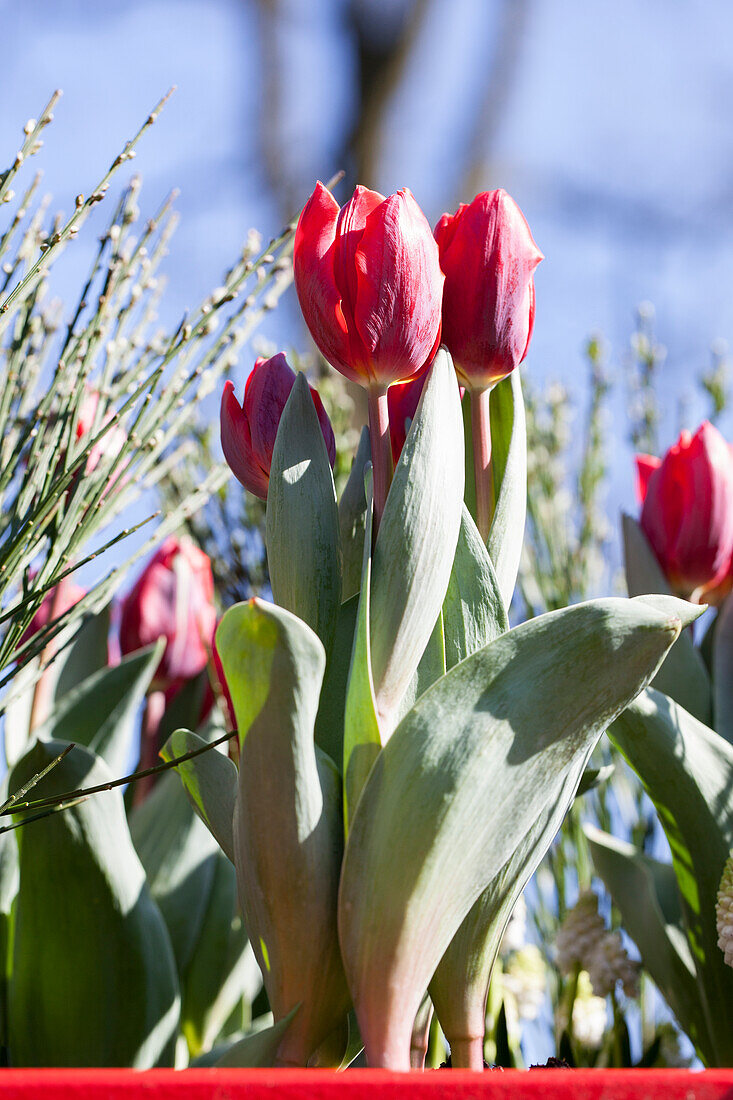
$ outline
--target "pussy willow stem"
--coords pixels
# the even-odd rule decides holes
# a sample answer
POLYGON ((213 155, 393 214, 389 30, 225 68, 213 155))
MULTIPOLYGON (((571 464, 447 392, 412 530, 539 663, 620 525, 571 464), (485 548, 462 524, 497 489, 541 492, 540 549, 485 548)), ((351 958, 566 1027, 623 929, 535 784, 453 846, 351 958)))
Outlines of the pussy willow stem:
POLYGON ((374 384, 368 388, 368 408, 373 470, 374 512, 373 538, 376 538, 393 474, 392 455, 389 426, 387 394, 387 386, 374 384))
POLYGON ((472 437, 476 492, 477 526, 484 542, 488 541, 493 515, 494 502, 493 477, 491 462, 491 439, 489 407, 491 388, 470 391, 472 437))

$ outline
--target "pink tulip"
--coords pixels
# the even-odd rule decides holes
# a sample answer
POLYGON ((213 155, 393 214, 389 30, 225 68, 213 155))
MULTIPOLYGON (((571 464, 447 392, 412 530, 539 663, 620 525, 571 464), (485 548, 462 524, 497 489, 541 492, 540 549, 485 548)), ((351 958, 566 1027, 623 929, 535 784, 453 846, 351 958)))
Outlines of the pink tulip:
MULTIPOLYGON (((119 451, 126 438, 126 433, 119 424, 110 428, 92 448, 87 458, 86 467, 87 472, 94 470, 102 457, 108 455, 112 457, 119 451)), ((96 412, 100 399, 98 391, 90 389, 82 400, 76 426, 76 439, 79 441, 92 432, 96 412)), ((112 413, 108 413, 99 423, 94 434, 98 434, 111 418, 112 413)))
POLYGON ((407 188, 387 197, 358 185, 351 200, 341 210, 330 192, 319 182, 300 216, 294 243, 294 279, 303 315, 315 342, 326 359, 346 377, 363 386, 385 386, 412 378, 432 359, 439 343, 443 280, 437 248, 425 216, 407 188))
POLYGON ((445 282, 442 307, 443 341, 453 357, 459 378, 469 390, 482 390, 490 387, 513 371, 526 356, 533 329, 535 306, 533 272, 543 257, 517 204, 503 189, 478 194, 470 204, 461 204, 455 214, 442 216, 435 230, 445 282))
MULTIPOLYGON (((296 377, 282 352, 269 359, 258 358, 246 381, 243 405, 237 402, 232 382, 225 383, 221 406, 221 442, 225 458, 232 471, 243 486, 261 499, 267 498, 272 455, 280 419, 296 377)), ((332 468, 336 457, 335 437, 328 416, 317 391, 311 386, 311 392, 332 468)))
POLYGON ((733 548, 733 452, 714 426, 705 421, 694 435, 684 430, 662 460, 646 455, 637 456, 638 491, 642 503, 641 526, 673 590, 684 597, 703 603, 719 587, 729 573, 733 548))
POLYGON ((50 622, 59 618, 72 608, 86 593, 86 589, 78 585, 71 577, 65 577, 45 595, 39 608, 36 612, 21 639, 21 644, 27 641, 50 622))
POLYGON ((123 603, 120 627, 120 641, 122 653, 127 654, 155 642, 160 637, 165 638, 166 646, 154 679, 153 688, 162 692, 196 676, 206 668, 216 619, 213 578, 209 558, 189 540, 169 537, 150 561, 123 603))

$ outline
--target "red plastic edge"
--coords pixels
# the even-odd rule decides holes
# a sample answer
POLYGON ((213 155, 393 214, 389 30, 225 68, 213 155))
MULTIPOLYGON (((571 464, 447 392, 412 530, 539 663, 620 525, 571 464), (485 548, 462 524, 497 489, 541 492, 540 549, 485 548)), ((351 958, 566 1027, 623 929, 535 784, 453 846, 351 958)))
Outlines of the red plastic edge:
POLYGON ((402 1075, 373 1070, 356 1070, 343 1074, 314 1070, 152 1070, 141 1072, 128 1070, 96 1069, 39 1070, 9 1069, 0 1071, 0 1099, 5 1100, 107 1100, 243 1100, 363 1100, 551 1100, 733 1100, 733 1070, 686 1071, 680 1070, 576 1070, 492 1071, 479 1075, 460 1070, 402 1075))

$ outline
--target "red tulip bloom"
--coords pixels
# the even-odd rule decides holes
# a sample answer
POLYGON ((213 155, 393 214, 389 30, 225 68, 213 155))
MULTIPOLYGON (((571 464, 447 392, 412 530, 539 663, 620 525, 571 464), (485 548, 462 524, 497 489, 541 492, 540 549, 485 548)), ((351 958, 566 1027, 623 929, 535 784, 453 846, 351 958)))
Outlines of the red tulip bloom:
POLYGON ((385 386, 412 378, 431 360, 440 340, 440 314, 444 278, 439 265, 438 250, 425 217, 410 191, 405 189, 387 197, 358 185, 351 200, 341 210, 330 192, 319 182, 300 216, 294 242, 294 278, 301 309, 313 339, 325 358, 341 373, 364 387, 385 386))
MULTIPOLYGON (((110 428, 92 448, 88 456, 86 466, 87 473, 93 471, 103 456, 113 456, 118 453, 126 439, 126 432, 119 424, 110 428)), ((100 400, 99 392, 90 389, 82 400, 76 426, 76 437, 77 441, 81 440, 91 432, 94 425, 95 414, 100 400)), ((111 411, 98 423, 95 435, 108 423, 112 416, 111 411)))
POLYGON ((446 277, 443 295, 442 339, 453 357, 460 380, 472 391, 490 388, 514 370, 526 356, 533 329, 535 306, 533 272, 543 257, 517 204, 503 189, 478 194, 471 204, 462 204, 453 215, 444 214, 436 226, 435 235, 440 251, 440 263, 446 277))
MULTIPOLYGON (((237 401, 232 383, 227 380, 223 391, 220 416, 222 449, 228 465, 243 486, 261 499, 267 498, 272 455, 280 419, 296 378, 283 353, 279 353, 270 359, 258 358, 246 382, 243 405, 237 401)), ((330 463, 333 468, 336 456, 335 438, 330 421, 317 391, 310 386, 314 403, 325 441, 330 463)))
POLYGON ((121 653, 127 654, 150 644, 163 636, 167 642, 155 676, 153 688, 163 691, 194 677, 205 669, 208 662, 210 644, 216 621, 213 578, 209 557, 188 540, 169 537, 154 556, 123 603, 120 628, 121 653))
POLYGON ((637 456, 638 490, 642 501, 641 526, 672 588, 682 596, 701 602, 727 577, 733 553, 733 453, 716 428, 706 420, 694 435, 684 430, 662 460, 646 455, 637 456))

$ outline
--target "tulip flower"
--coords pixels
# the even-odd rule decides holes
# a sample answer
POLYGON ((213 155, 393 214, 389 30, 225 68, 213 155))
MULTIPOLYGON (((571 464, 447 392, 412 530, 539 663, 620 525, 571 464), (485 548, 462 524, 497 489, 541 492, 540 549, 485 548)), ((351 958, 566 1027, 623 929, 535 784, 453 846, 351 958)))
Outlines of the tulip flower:
MULTIPOLYGON (((88 456, 86 466, 87 473, 93 471, 98 464, 101 458, 107 455, 112 456, 118 452, 126 439, 126 434, 120 424, 110 428, 92 448, 88 456)), ((92 431, 100 396, 96 390, 89 390, 80 405, 76 426, 76 438, 79 442, 92 431)), ((112 414, 108 413, 98 425, 95 434, 98 434, 111 418, 112 414)))
MULTIPOLYGON (((226 381, 221 406, 221 442, 225 458, 233 473, 245 488, 261 499, 267 499, 272 453, 282 412, 292 389, 296 376, 282 352, 268 359, 259 357, 247 379, 242 406, 235 397, 233 383, 226 381)), ((331 465, 335 464, 336 450, 333 429, 320 397, 314 388, 310 387, 331 465)))
POLYGON ((454 360, 459 379, 470 392, 477 501, 477 524, 485 541, 488 537, 493 505, 489 411, 490 391, 497 382, 511 373, 526 356, 533 329, 535 308, 533 272, 543 257, 535 243, 528 225, 517 204, 503 189, 478 194, 470 204, 462 204, 454 215, 444 214, 437 224, 435 234, 445 278, 442 313, 442 338, 454 360))
MULTIPOLYGON (((86 590, 77 584, 70 576, 66 576, 46 594, 27 628, 21 637, 20 644, 25 643, 43 628, 59 619, 86 595, 86 590)), ((51 709, 54 681, 54 671, 52 667, 46 667, 34 686, 29 723, 29 734, 47 718, 51 709)), ((45 645, 40 656, 40 667, 48 666, 60 643, 58 637, 52 637, 45 645)))
POLYGON ((695 602, 705 602, 716 590, 716 600, 726 593, 720 584, 729 576, 733 547, 733 453, 716 428, 706 420, 694 435, 685 430, 662 459, 646 455, 637 455, 638 490, 642 505, 640 524, 673 590, 680 595, 695 602))
POLYGON ((392 473, 386 389, 392 384, 412 379, 432 360, 440 339, 443 280, 436 244, 423 213, 407 188, 388 197, 359 186, 351 199, 341 210, 330 192, 319 182, 300 216, 294 243, 294 278, 301 308, 312 337, 325 358, 344 375, 367 389, 374 472, 375 525, 381 516, 392 473))

